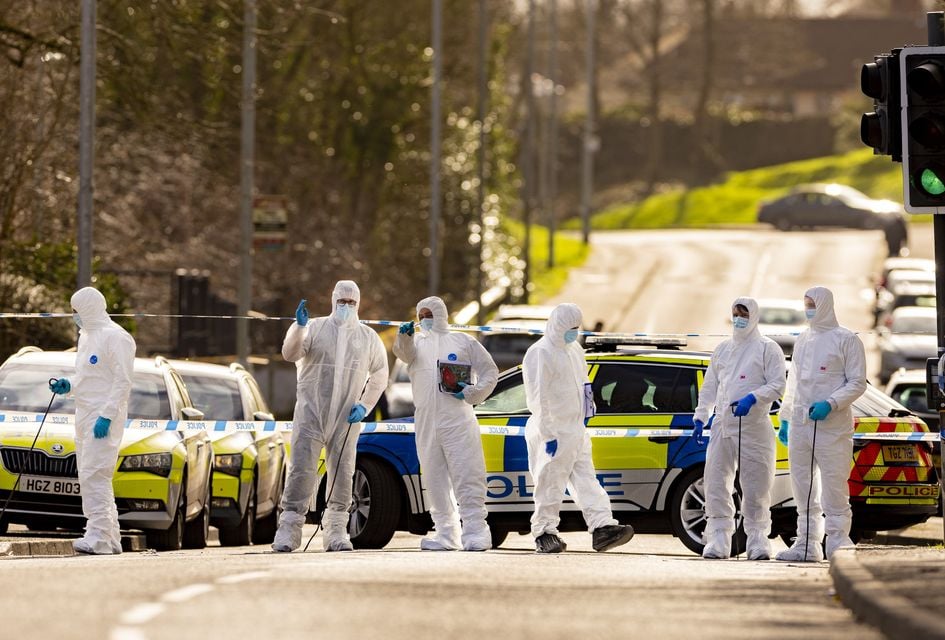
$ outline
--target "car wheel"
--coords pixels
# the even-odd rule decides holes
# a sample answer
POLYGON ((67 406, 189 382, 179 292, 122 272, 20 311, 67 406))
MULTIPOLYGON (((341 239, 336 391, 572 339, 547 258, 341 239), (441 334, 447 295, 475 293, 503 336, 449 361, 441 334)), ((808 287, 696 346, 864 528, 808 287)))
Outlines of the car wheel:
POLYGON ((183 533, 185 514, 185 500, 182 492, 175 516, 170 526, 167 530, 160 530, 146 531, 146 538, 147 546, 159 551, 170 551, 181 550, 183 543, 183 533))
POLYGON ((398 484, 401 480, 387 465, 370 458, 364 458, 357 461, 354 477, 352 496, 353 503, 349 523, 349 533, 354 547, 375 549, 384 547, 394 535, 401 512, 401 496, 398 484))
POLYGON ((790 231, 793 225, 791 224, 790 219, 786 216, 781 216, 776 220, 775 226, 778 230, 783 231, 790 231))
POLYGON ((504 543, 507 538, 509 534, 508 530, 496 527, 490 527, 491 536, 492 540, 492 548, 498 548, 504 543))
MULTIPOLYGON (((678 481, 672 495, 670 510, 671 523, 674 535, 689 549, 695 553, 701 555, 704 547, 703 536, 707 522, 705 514, 705 494, 702 467, 695 467, 684 473, 678 481)), ((737 529, 732 542, 732 555, 737 556, 745 551, 746 542, 740 510, 740 500, 737 494, 735 500, 738 520, 737 529)))
POLYGON ((200 512, 194 519, 184 524, 183 541, 183 547, 189 549, 202 549, 206 547, 209 534, 209 500, 207 500, 200 512))
POLYGON ((251 544, 253 540, 256 517, 256 497, 257 493, 256 489, 255 474, 254 475, 254 480, 250 488, 249 495, 246 508, 239 523, 232 527, 219 527, 219 539, 221 546, 243 546, 251 544))
POLYGON ((278 527, 278 521, 281 510, 281 500, 285 484, 285 472, 283 471, 274 501, 276 505, 269 514, 260 519, 255 523, 252 540, 254 544, 272 544, 278 527))

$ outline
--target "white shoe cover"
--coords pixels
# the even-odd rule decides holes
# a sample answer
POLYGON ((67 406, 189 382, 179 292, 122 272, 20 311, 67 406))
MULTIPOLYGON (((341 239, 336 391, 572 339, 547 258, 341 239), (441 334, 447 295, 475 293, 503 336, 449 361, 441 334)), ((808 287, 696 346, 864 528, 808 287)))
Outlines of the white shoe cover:
POLYGON ((806 546, 804 540, 796 541, 793 546, 785 550, 779 552, 776 556, 776 560, 780 561, 799 562, 819 562, 823 560, 823 552, 821 544, 817 541, 811 540, 806 546), (807 547, 805 560, 805 546, 807 547))
POLYGON ((301 547, 302 529, 305 518, 300 514, 289 511, 284 511, 281 516, 279 526, 271 546, 274 551, 279 552, 291 552, 301 547))
POLYGON ((352 543, 346 539, 338 539, 329 541, 325 549, 326 552, 347 552, 354 551, 352 543))
POLYGON ((772 554, 769 541, 763 532, 753 533, 748 535, 746 550, 748 560, 770 560, 772 554))
POLYGON ((73 541, 72 545, 75 552, 92 555, 111 555, 122 552, 120 550, 116 552, 113 548, 111 542, 104 540, 100 540, 96 542, 91 541, 85 537, 82 537, 73 541))
POLYGON ((854 547, 855 545, 853 541, 848 536, 840 537, 828 535, 826 544, 827 552, 827 558, 832 559, 834 554, 838 549, 846 547, 854 547), (835 538, 837 538, 837 542, 833 542, 835 538))
POLYGON ((468 523, 463 523, 461 539, 463 551, 485 551, 492 548, 492 537, 490 529, 485 520, 479 520, 468 523))
POLYGON ((420 545, 421 550, 428 551, 451 551, 458 550, 459 546, 451 543, 438 537, 434 536, 421 538, 420 545))

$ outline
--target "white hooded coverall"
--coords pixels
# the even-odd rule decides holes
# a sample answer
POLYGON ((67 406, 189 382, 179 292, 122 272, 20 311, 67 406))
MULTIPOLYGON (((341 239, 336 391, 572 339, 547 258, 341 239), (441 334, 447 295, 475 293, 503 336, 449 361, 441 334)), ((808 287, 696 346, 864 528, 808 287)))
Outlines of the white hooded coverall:
POLYGON ((747 328, 733 328, 733 337, 722 342, 713 352, 700 392, 694 419, 707 423, 711 410, 715 414, 706 456, 704 479, 706 504, 705 557, 726 558, 730 556, 732 537, 736 529, 733 494, 736 471, 738 466, 743 497, 742 509, 749 558, 769 558, 771 553, 767 536, 770 529, 770 492, 775 470, 775 432, 769 415, 771 404, 781 396, 785 387, 785 367, 783 351, 778 344, 758 332, 759 306, 753 298, 739 297, 732 304, 747 307, 749 315, 747 328), (748 414, 739 419, 733 415, 731 405, 752 393, 756 399, 748 414), (741 420, 741 450, 739 459, 739 420, 741 420))
POLYGON ((789 422, 789 456, 793 494, 798 513, 797 538, 792 548, 779 553, 778 560, 802 560, 806 549, 808 560, 821 560, 825 514, 828 558, 839 547, 853 545, 849 535, 852 519, 849 497, 848 479, 852 463, 854 423, 851 405, 867 389, 864 345, 855 333, 837 324, 832 291, 823 287, 813 287, 804 294, 817 305, 809 329, 800 334, 795 344, 785 397, 780 413, 781 420, 789 422), (814 422, 808 415, 810 407, 818 401, 827 401, 832 409, 825 419, 818 421, 814 446, 814 422), (810 492, 809 515, 806 508, 810 492), (818 470, 820 483, 815 480, 818 470))
POLYGON ((291 466, 282 501, 283 511, 273 547, 282 546, 294 550, 300 546, 302 529, 318 476, 318 461, 322 448, 326 448, 326 498, 331 493, 322 521, 324 530, 323 545, 325 550, 351 548, 347 527, 360 424, 348 424, 347 419, 353 406, 359 403, 369 410, 376 404, 387 385, 388 367, 386 351, 377 333, 359 322, 356 310, 345 320, 339 320, 336 303, 340 299, 360 300, 360 291, 353 281, 338 281, 332 293, 332 315, 312 319, 304 327, 294 322, 287 332, 282 349, 284 360, 297 363, 297 399, 294 410, 291 443, 291 466))
POLYGON ((497 384, 498 370, 492 358, 479 341, 466 334, 448 331, 446 304, 439 297, 428 297, 417 303, 417 312, 426 307, 433 313, 433 330, 419 332, 412 336, 399 333, 393 347, 394 354, 407 364, 416 408, 415 421, 417 449, 421 466, 423 488, 427 496, 435 530, 434 538, 421 542, 421 548, 451 550, 461 547, 466 550, 484 550, 492 547, 491 533, 485 518, 486 472, 479 427, 472 406, 486 399, 497 384), (464 400, 439 390, 438 361, 471 365, 472 382, 463 389, 464 400), (452 491, 459 505, 458 518, 452 491), (460 518, 462 522, 462 535, 460 539, 460 518))
POLYGON ((99 554, 121 553, 121 541, 117 509, 113 491, 113 477, 127 417, 136 348, 135 341, 129 333, 109 318, 105 297, 93 287, 85 287, 74 293, 71 299, 72 308, 78 313, 81 324, 76 355, 76 373, 72 386, 76 407, 75 421, 77 466, 81 492, 83 512, 87 520, 85 535, 73 543, 77 550, 99 554), (93 427, 100 416, 112 420, 107 436, 100 439, 94 438, 93 427))
POLYGON ((565 303, 554 307, 546 324, 545 334, 527 350, 523 363, 523 374, 527 405, 531 414, 527 422, 525 431, 530 470, 534 483, 534 512, 531 519, 531 533, 535 539, 545 533, 558 534, 560 511, 566 488, 582 512, 591 534, 597 528, 619 524, 612 514, 609 498, 599 482, 593 465, 591 440, 585 426, 585 398, 584 385, 589 382, 583 348, 576 342, 565 344, 564 335, 566 331, 581 324, 583 314, 577 305, 565 303), (557 440, 557 449, 553 456, 546 451, 546 444, 557 440))

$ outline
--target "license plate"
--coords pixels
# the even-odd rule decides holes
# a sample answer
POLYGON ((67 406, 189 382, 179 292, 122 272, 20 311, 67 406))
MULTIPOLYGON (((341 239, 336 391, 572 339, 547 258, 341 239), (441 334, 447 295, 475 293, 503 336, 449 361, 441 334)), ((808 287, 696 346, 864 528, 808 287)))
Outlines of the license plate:
POLYGON ((23 475, 20 479, 18 491, 36 493, 60 495, 72 495, 76 496, 80 495, 80 485, 79 480, 64 478, 33 476, 27 476, 23 475))
POLYGON ((911 444, 894 444, 892 445, 883 445, 882 448, 884 461, 887 465, 891 463, 903 463, 905 462, 914 463, 919 461, 918 457, 917 448, 911 444))

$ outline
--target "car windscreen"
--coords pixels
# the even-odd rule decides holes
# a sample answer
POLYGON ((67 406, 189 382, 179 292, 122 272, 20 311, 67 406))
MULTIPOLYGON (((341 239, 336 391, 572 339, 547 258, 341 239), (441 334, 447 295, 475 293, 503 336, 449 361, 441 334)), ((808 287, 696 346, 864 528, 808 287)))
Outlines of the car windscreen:
POLYGON ((505 353, 524 354, 531 345, 541 338, 541 335, 535 334, 501 333, 483 336, 482 344, 489 353, 505 353))
POLYGON ((217 377, 186 374, 182 376, 194 406, 205 414, 205 419, 233 421, 244 419, 242 404, 237 381, 217 377))
MULTIPOLYGON (((0 410, 12 411, 43 412, 49 404, 51 396, 48 386, 48 379, 61 377, 74 378, 75 369, 67 365, 20 363, 9 363, 0 369, 0 410)), ((128 417, 134 419, 153 419, 168 420, 172 418, 170 406, 162 375, 155 373, 134 372, 128 417)), ((66 395, 57 395, 50 408, 51 413, 75 414, 74 396, 70 393, 66 395)))
POLYGON ((767 308, 762 308, 759 313, 759 324, 788 325, 798 325, 806 323, 806 317, 803 310, 787 308, 767 308))
POLYGON ((908 414, 909 410, 875 387, 867 384, 867 388, 863 395, 855 401, 852 406, 853 413, 857 417, 894 417, 897 411, 901 417, 908 414))

